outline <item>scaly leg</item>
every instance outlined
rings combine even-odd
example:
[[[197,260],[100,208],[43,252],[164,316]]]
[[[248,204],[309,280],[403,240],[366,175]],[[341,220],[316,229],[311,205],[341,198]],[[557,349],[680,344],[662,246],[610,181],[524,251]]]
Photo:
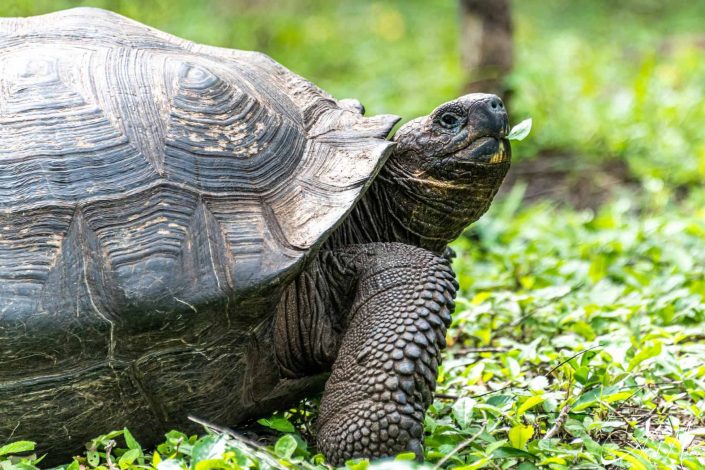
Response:
[[[450,323],[457,283],[447,260],[423,249],[396,243],[380,243],[342,248],[334,254],[346,267],[345,271],[357,273],[353,280],[354,298],[341,344],[322,398],[318,427],[318,446],[333,464],[340,464],[353,457],[381,457],[409,450],[422,459],[423,421],[425,412],[431,402],[436,383],[440,351],[445,347],[445,332]]]

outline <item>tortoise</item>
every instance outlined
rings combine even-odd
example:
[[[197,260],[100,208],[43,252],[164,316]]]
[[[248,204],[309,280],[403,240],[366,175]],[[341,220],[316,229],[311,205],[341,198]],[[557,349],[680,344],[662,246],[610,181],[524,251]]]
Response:
[[[52,463],[69,456],[96,434],[127,426],[142,443],[153,443],[171,428],[194,429],[189,415],[230,427],[284,408],[323,390],[317,427],[317,445],[333,464],[358,456],[381,457],[407,450],[423,456],[423,417],[431,401],[457,287],[448,244],[487,210],[509,167],[508,118],[500,98],[476,93],[459,97],[404,125],[389,140],[397,115],[366,116],[358,100],[338,100],[261,53],[198,45],[101,9],[79,8],[42,16],[0,19],[0,318],[0,441],[36,439]]]

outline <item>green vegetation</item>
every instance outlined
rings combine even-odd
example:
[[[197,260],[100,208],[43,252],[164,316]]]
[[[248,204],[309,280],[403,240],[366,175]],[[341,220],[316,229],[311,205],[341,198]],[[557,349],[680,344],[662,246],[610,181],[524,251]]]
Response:
[[[516,2],[518,29],[517,67],[509,82],[516,91],[513,109],[514,116],[532,115],[536,132],[521,151],[522,156],[535,155],[547,150],[573,154],[595,161],[614,159],[626,160],[633,174],[640,178],[656,178],[671,184],[697,184],[705,178],[705,134],[702,129],[705,118],[705,89],[702,85],[705,69],[702,58],[705,39],[698,19],[705,16],[705,3],[631,1],[618,5],[606,1],[567,3],[556,0],[545,2]]]
[[[705,469],[705,230],[705,192],[697,186],[705,177],[705,98],[702,24],[705,2],[643,0],[575,2],[548,0],[539,2],[515,2],[517,66],[508,80],[514,91],[511,108],[513,123],[532,116],[534,128],[526,141],[514,144],[516,159],[526,161],[551,151],[596,163],[623,161],[644,190],[636,194],[623,193],[596,211],[580,211],[548,201],[524,206],[520,184],[504,197],[455,244],[461,291],[439,382],[439,394],[426,419],[426,455],[429,469],[439,464],[453,468],[650,469]],[[84,4],[109,8],[189,39],[224,46],[261,50],[337,96],[359,98],[371,113],[392,112],[411,118],[460,93],[463,79],[457,46],[458,32],[455,1],[401,0],[352,2],[243,0],[101,0],[91,1],[3,0],[0,16],[28,15]],[[85,455],[67,468],[198,468],[308,468],[322,465],[322,458],[307,442],[315,412],[307,407],[262,422],[282,435],[265,446],[232,435],[206,434],[190,437],[173,431],[157,449],[142,449],[130,432],[120,431],[94,439]],[[0,447],[1,470],[30,469],[36,464],[29,442]],[[347,465],[354,469],[374,468],[363,461]]]

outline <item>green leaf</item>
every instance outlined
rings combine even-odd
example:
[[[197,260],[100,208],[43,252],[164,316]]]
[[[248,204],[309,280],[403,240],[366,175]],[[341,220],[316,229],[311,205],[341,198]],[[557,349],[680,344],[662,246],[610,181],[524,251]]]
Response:
[[[477,470],[486,467],[491,461],[491,459],[486,457],[487,458],[482,458],[468,465],[457,467],[452,467],[456,470]]]
[[[527,458],[534,459],[537,457],[523,450],[511,447],[499,447],[492,455],[493,458]]]
[[[106,445],[117,437],[122,436],[125,430],[116,430],[118,431],[113,431],[109,433],[99,436],[91,441],[90,446],[91,450],[96,450],[100,447]]]
[[[607,272],[609,265],[607,258],[601,254],[597,254],[592,258],[588,273],[589,278],[593,283],[597,283],[599,281],[604,278]]]
[[[66,468],[66,470],[80,470],[80,466],[81,467],[79,463],[75,458]]]
[[[502,439],[497,441],[490,443],[485,446],[483,450],[485,455],[493,455],[497,449],[501,448],[505,446],[507,442],[507,439]]]
[[[0,456],[9,455],[28,452],[35,450],[36,443],[31,441],[17,441],[0,447]]]
[[[97,467],[99,465],[100,461],[100,456],[98,452],[96,451],[88,451],[86,454],[86,459],[89,465],[93,467]]]
[[[406,453],[401,453],[397,455],[396,454],[395,460],[400,461],[414,461],[416,457],[415,453],[411,452],[404,452]]]
[[[574,372],[574,376],[577,381],[582,384],[586,384],[588,381],[590,370],[588,366],[581,366],[576,368]]]
[[[512,446],[517,449],[525,449],[528,441],[530,440],[534,433],[534,428],[529,425],[523,425],[519,424],[519,425],[514,426],[509,430],[508,435],[509,440]]]
[[[296,439],[290,434],[287,434],[278,439],[274,447],[274,452],[280,457],[284,459],[289,459],[294,453],[296,451],[297,445]]]
[[[467,428],[472,420],[474,406],[476,401],[471,398],[463,397],[457,400],[453,405],[452,410],[453,417],[461,428]]]
[[[192,445],[188,436],[181,432],[174,430],[170,430],[165,436],[166,438],[166,442],[159,445],[157,449],[162,455],[167,456],[176,453],[186,455],[191,455]]]
[[[141,446],[127,428],[123,428],[123,436],[125,440],[126,444],[129,449],[142,449]]]
[[[609,387],[597,387],[582,394],[575,403],[572,408],[573,411],[578,412],[593,406],[602,401],[609,403],[626,399],[634,393],[630,390],[621,390],[616,386],[611,386]]]
[[[161,456],[157,450],[155,450],[152,455],[152,460],[151,464],[153,467],[157,467],[162,460]]]
[[[157,470],[182,470],[186,467],[180,460],[176,459],[167,459],[162,461],[156,466]]]
[[[193,470],[206,470],[219,469],[230,468],[224,459],[215,459],[203,460],[199,462],[194,466],[192,465]]]
[[[486,403],[489,405],[499,408],[513,400],[513,397],[510,395],[494,395],[488,399]]]
[[[633,470],[653,470],[655,467],[649,462],[648,457],[646,458],[636,449],[627,449],[626,452],[615,451],[615,454],[628,462],[630,466],[629,468]]]
[[[533,463],[529,462],[524,462],[518,466],[517,469],[518,470],[538,470],[538,466],[537,468]]]
[[[517,410],[517,418],[518,418],[524,415],[526,411],[542,403],[545,399],[545,397],[540,395],[536,395],[528,398]]]
[[[369,460],[367,459],[361,459],[359,460],[350,460],[346,462],[346,467],[350,470],[367,470],[369,466]]]
[[[165,436],[168,442],[179,443],[188,442],[188,436],[185,434],[179,431],[174,430],[170,430]]]
[[[627,371],[631,371],[637,366],[646,360],[653,358],[661,354],[662,349],[662,345],[660,341],[656,341],[655,343],[651,345],[641,349],[639,351],[632,359],[629,363]]]
[[[129,467],[140,457],[142,452],[138,447],[137,449],[130,449],[126,452],[119,458],[118,463],[121,469],[126,469]]]
[[[581,356],[580,360],[580,364],[581,366],[585,366],[589,365],[590,361],[600,352],[593,349],[592,350],[588,350],[583,354]]]
[[[266,418],[258,420],[257,422],[262,425],[280,432],[287,433],[294,433],[295,429],[294,425],[285,417],[280,415],[274,415],[268,419]]]
[[[198,464],[199,462],[209,460],[221,458],[227,447],[227,440],[222,436],[211,435],[200,439],[194,444],[191,452],[192,464]]]
[[[531,130],[532,126],[532,118],[528,118],[513,127],[507,137],[507,139],[520,141],[526,138],[529,134]]]

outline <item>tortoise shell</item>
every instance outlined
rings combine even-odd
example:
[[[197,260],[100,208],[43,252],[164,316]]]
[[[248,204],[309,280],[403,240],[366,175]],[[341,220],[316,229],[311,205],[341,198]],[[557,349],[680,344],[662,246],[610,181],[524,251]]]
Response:
[[[89,422],[81,413],[132,414],[137,418],[113,420],[114,424],[139,420],[141,413],[161,413],[166,423],[182,408],[176,395],[196,384],[183,374],[199,372],[198,383],[227,376],[222,369],[242,367],[243,351],[231,351],[260,321],[266,310],[252,305],[271,305],[279,289],[303,269],[304,262],[353,207],[385,161],[393,145],[384,139],[398,119],[395,115],[366,118],[262,54],[197,45],[100,9],[80,8],[38,17],[0,19],[0,342],[0,408],[13,407],[0,425],[0,435],[38,428],[42,416],[51,415],[74,430]],[[212,391],[186,397],[192,409],[223,409],[238,396],[213,404]],[[221,379],[216,387],[236,388],[238,378]],[[131,407],[129,413],[112,406],[117,401]],[[207,366],[196,358],[199,354],[210,359]]]

